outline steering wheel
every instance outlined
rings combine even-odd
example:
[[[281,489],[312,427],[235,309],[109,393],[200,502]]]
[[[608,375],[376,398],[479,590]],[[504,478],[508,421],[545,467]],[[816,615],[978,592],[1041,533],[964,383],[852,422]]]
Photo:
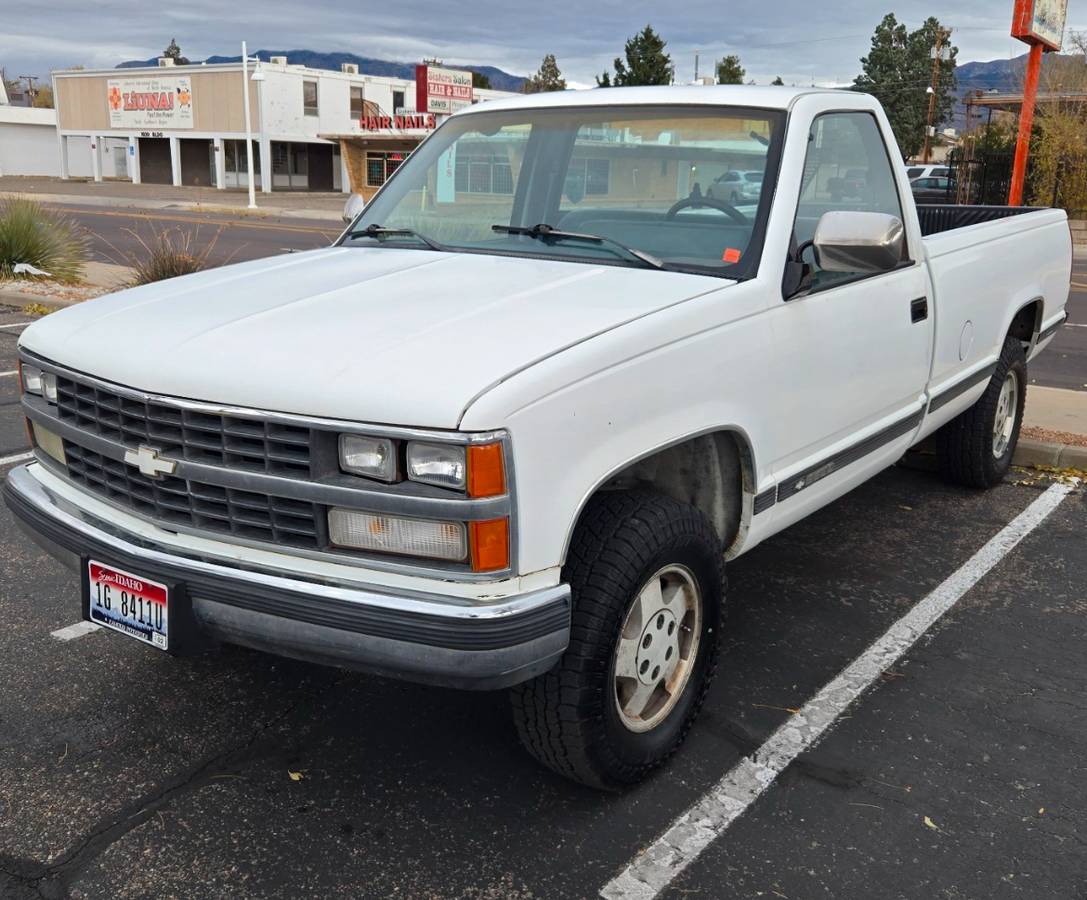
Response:
[[[712,197],[694,195],[679,201],[670,208],[665,216],[666,220],[674,219],[680,212],[692,208],[714,208],[726,214],[739,224],[745,226],[749,224],[747,217],[732,205]]]

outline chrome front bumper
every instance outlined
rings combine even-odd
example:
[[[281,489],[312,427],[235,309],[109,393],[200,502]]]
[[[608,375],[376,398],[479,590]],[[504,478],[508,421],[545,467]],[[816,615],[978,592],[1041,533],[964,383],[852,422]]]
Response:
[[[497,689],[526,681],[552,668],[564,651],[569,640],[571,599],[566,584],[485,603],[450,596],[325,583],[179,554],[93,516],[50,491],[35,478],[26,465],[10,470],[3,487],[4,500],[31,538],[63,563],[78,571],[88,556],[184,589],[191,603],[196,629],[201,635],[286,656],[444,686],[472,689]]]

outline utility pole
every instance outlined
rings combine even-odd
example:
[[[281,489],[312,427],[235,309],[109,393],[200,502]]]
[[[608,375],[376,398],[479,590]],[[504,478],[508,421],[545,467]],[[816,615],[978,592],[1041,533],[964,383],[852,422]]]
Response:
[[[37,76],[27,75],[19,75],[18,79],[27,81],[27,95],[29,99],[29,105],[33,106],[37,92],[34,86],[34,82],[38,80]]]
[[[927,165],[930,161],[932,139],[934,132],[934,121],[943,59],[950,59],[950,48],[944,48],[944,41],[950,38],[950,32],[940,27],[937,31],[935,47],[932,52],[933,63],[931,84],[928,90],[929,96],[929,105],[923,155],[923,163]]]

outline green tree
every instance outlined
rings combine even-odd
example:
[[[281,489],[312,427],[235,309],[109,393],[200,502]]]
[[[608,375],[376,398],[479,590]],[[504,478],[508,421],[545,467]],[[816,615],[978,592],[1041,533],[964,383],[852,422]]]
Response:
[[[472,71],[472,78],[473,88],[487,90],[492,90],[492,84],[488,76],[482,73]]]
[[[567,85],[557,64],[554,54],[546,54],[537,72],[526,80],[521,91],[526,94],[566,90]]]
[[[170,43],[167,48],[163,51],[163,57],[174,59],[176,65],[190,65],[189,59],[181,55],[181,51],[176,39],[172,38]]]
[[[777,76],[771,83],[772,86],[784,86],[785,84],[781,76]]]
[[[931,85],[933,64],[932,51],[942,30],[944,35],[943,46],[949,53],[949,59],[940,60],[933,125],[937,128],[950,118],[955,100],[957,47],[950,45],[950,34],[935,17],[931,17],[918,29],[911,32],[889,13],[875,30],[869,55],[861,59],[863,73],[855,80],[854,89],[872,94],[880,101],[886,111],[904,157],[917,156],[924,144],[929,105],[927,88]]]
[[[736,85],[743,84],[746,74],[746,70],[742,67],[739,56],[734,55],[730,55],[717,62],[716,69],[717,82],[720,84]]]
[[[625,47],[625,61],[619,57],[614,60],[614,76],[606,72],[596,78],[598,87],[618,86],[657,85],[669,85],[672,79],[672,63],[669,55],[664,52],[666,42],[648,25],[641,32],[627,40]]]

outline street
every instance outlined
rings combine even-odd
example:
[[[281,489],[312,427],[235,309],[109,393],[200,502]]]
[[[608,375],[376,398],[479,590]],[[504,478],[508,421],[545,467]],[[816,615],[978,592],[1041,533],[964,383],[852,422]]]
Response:
[[[342,230],[336,222],[271,216],[265,217],[197,212],[185,210],[135,210],[83,205],[49,205],[50,209],[74,219],[91,236],[91,256],[98,261],[129,266],[154,243],[158,235],[166,233],[176,240],[184,236],[190,237],[194,251],[201,251],[209,244],[213,245],[207,259],[211,266],[262,258],[291,250],[306,250],[327,246]]]
[[[725,655],[701,719],[675,761],[644,785],[625,795],[598,794],[569,784],[537,766],[519,747],[504,694],[460,693],[389,681],[227,647],[195,659],[173,659],[111,632],[51,635],[78,621],[78,579],[31,544],[0,510],[0,615],[0,892],[2,897],[511,897],[594,897],[739,761],[753,753],[808,700],[1042,495],[1049,484],[1025,473],[988,494],[953,488],[912,463],[893,469],[731,565]],[[938,623],[845,712],[823,742],[804,753],[660,894],[665,897],[1083,897],[1087,891],[1087,721],[1082,670],[1087,623],[1084,491],[1076,488],[971,587]],[[14,375],[16,339],[26,318],[11,310],[0,320],[0,453],[4,470],[25,446]],[[1084,371],[1081,330],[1067,329],[1068,361],[1039,378]],[[283,232],[268,240],[301,242],[318,236]],[[247,224],[233,239],[256,243],[257,231]],[[1072,320],[1087,321],[1082,294]]]

